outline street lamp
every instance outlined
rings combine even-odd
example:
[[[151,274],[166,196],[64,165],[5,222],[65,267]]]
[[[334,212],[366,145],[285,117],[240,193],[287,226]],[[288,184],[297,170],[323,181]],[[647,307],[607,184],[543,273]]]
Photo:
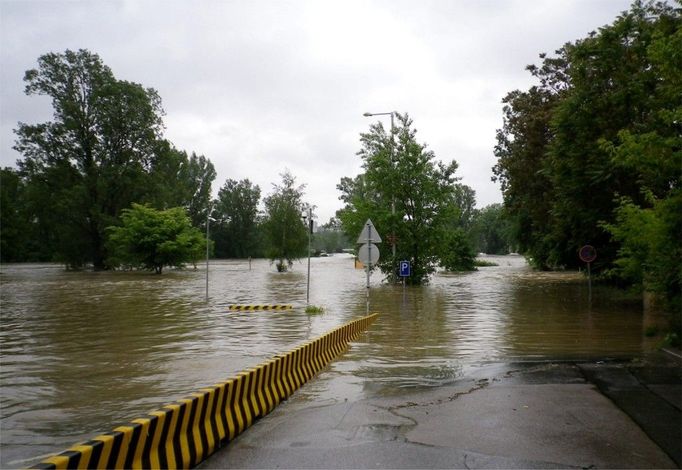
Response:
[[[368,117],[377,116],[390,115],[391,121],[391,143],[390,154],[391,166],[393,170],[394,162],[394,118],[395,110],[390,112],[376,113],[371,113],[367,112],[363,113],[363,116]],[[396,257],[396,251],[395,234],[393,230],[390,238],[392,249],[393,262],[395,263]],[[396,195],[392,194],[391,208],[392,218],[393,220],[395,217],[395,196]],[[392,219],[392,225],[394,222]],[[394,229],[393,225],[391,229]]]
[[[394,117],[395,111],[390,111],[392,112],[376,113],[371,113],[367,112],[363,113],[363,116],[367,117],[378,116],[386,115],[390,115],[391,119],[391,134],[393,137],[394,121]]]

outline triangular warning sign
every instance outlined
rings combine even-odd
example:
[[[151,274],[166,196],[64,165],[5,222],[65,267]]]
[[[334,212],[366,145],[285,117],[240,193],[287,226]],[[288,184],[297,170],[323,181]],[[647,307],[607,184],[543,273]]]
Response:
[[[382,242],[381,238],[378,233],[371,220],[372,219],[367,219],[362,231],[359,236],[357,243],[361,244],[368,243],[380,243]]]

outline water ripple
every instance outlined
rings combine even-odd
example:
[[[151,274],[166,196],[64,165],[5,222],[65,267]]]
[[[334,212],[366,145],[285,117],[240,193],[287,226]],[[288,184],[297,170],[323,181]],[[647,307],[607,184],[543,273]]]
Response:
[[[346,255],[312,260],[311,303],[325,307],[324,315],[310,316],[303,312],[306,290],[305,265],[297,264],[292,273],[276,273],[267,261],[227,261],[212,262],[209,281],[210,301],[205,301],[205,270],[168,271],[161,276],[138,272],[94,273],[65,272],[60,266],[45,264],[1,265],[0,379],[1,466],[27,466],[33,457],[61,450],[68,445],[108,430],[203,387],[223,380],[278,353],[283,352],[365,313],[365,276]],[[350,349],[300,393],[306,399],[322,401],[392,393],[403,388],[436,386],[456,380],[470,363],[516,357],[567,357],[635,355],[643,350],[641,305],[613,301],[608,292],[595,291],[595,303],[588,304],[583,278],[573,273],[534,273],[517,257],[499,257],[499,266],[464,274],[437,273],[429,286],[406,288],[382,285],[379,273],[372,276],[371,309],[382,313],[372,327],[355,341]],[[288,303],[296,306],[291,311],[229,312],[228,304]]]

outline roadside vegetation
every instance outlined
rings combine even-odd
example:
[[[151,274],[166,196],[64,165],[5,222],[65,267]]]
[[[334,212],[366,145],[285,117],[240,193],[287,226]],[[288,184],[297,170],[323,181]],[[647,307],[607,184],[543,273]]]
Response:
[[[122,210],[121,225],[110,226],[108,232],[109,265],[139,267],[161,274],[164,266],[182,267],[185,262],[190,261],[195,265],[204,255],[206,248],[206,239],[198,229],[192,227],[191,222],[184,209],[179,207],[160,211],[144,205],[133,204],[132,208]]]
[[[214,166],[205,156],[176,149],[163,135],[161,99],[154,89],[118,79],[96,54],[86,50],[68,51],[61,53],[48,53],[38,58],[38,68],[26,71],[26,95],[45,95],[52,100],[53,120],[36,124],[19,123],[14,147],[22,156],[15,168],[0,169],[0,203],[1,207],[0,258],[2,262],[43,261],[62,262],[69,270],[90,267],[96,270],[117,268],[148,269],[160,274],[164,266],[181,266],[204,256],[207,241],[203,235],[207,223],[213,223],[213,252],[220,257],[273,257],[279,269],[285,270],[295,258],[304,255],[307,236],[299,213],[303,206],[300,188],[287,187],[295,178],[285,172],[282,186],[275,186],[273,193],[264,199],[265,212],[259,212],[261,190],[247,179],[239,181],[227,179],[216,200],[212,200],[212,185],[216,177]]]
[[[274,192],[264,199],[265,214],[262,226],[267,247],[266,252],[267,257],[275,264],[278,272],[283,272],[292,267],[294,260],[305,256],[307,247],[307,233],[306,226],[301,219],[301,215],[306,207],[302,200],[304,186],[296,186],[294,177],[287,171],[281,175],[282,183],[274,186]]]
[[[442,161],[418,139],[415,125],[407,113],[391,113],[391,127],[377,120],[360,137],[361,174],[343,177],[337,186],[343,207],[312,236],[313,252],[329,254],[356,247],[354,242],[367,218],[371,218],[385,242],[378,267],[388,282],[398,281],[398,259],[412,262],[411,284],[425,284],[438,267],[457,272],[476,269],[476,253],[501,254],[520,252],[538,269],[580,269],[579,248],[589,244],[598,250],[591,269],[600,279],[654,294],[673,315],[672,341],[682,336],[682,124],[682,21],[680,9],[668,4],[636,1],[631,8],[606,26],[549,54],[540,54],[540,63],[526,67],[536,83],[526,90],[513,90],[503,99],[502,126],[497,133],[493,179],[501,185],[504,203],[476,209],[476,193],[459,179],[456,160]],[[211,248],[216,257],[269,257],[280,272],[288,269],[296,258],[307,256],[307,230],[301,214],[313,205],[304,200],[304,187],[286,170],[267,196],[249,180],[226,180],[213,201],[214,167],[209,158],[177,148],[163,136],[163,108],[157,91],[119,78],[92,51],[69,51],[44,54],[24,76],[27,96],[44,95],[52,101],[53,119],[42,123],[17,123],[15,149],[22,155],[15,168],[0,169],[0,261],[59,261],[70,269],[131,267],[161,272],[163,267],[195,262],[206,250],[205,225],[211,223]],[[391,240],[396,246],[395,258],[391,254]]]
[[[492,267],[499,266],[499,264],[494,262],[477,258],[474,262],[475,267]]]
[[[325,309],[323,307],[319,306],[311,305],[307,305],[305,309],[305,313],[312,315],[316,315],[324,313]]]
[[[500,182],[513,236],[520,250],[540,269],[578,268],[581,263],[577,255],[581,246],[588,244],[597,248],[598,256],[591,268],[603,278],[651,292],[664,301],[673,321],[673,333],[680,339],[682,257],[682,75],[682,20],[680,10],[669,4],[637,1],[611,24],[550,54],[540,54],[541,64],[526,67],[538,82],[527,90],[514,90],[504,98],[503,126],[499,131],[495,151],[498,161],[494,168],[495,179]]]
[[[454,160],[444,164],[437,160],[435,154],[424,144],[418,142],[412,119],[406,114],[393,113],[397,124],[387,130],[380,121],[371,125],[369,132],[361,134],[361,148],[359,152],[364,172],[354,177],[343,177],[338,186],[344,206],[337,213],[344,231],[350,235],[360,233],[366,220],[371,218],[386,247],[391,246],[391,239],[395,236],[396,253],[394,258],[388,247],[377,265],[389,283],[399,280],[397,269],[399,260],[410,260],[413,274],[407,281],[413,284],[426,283],[439,264],[450,270],[473,270],[474,250],[465,232],[475,205],[474,191],[460,183],[456,173],[458,166]]]

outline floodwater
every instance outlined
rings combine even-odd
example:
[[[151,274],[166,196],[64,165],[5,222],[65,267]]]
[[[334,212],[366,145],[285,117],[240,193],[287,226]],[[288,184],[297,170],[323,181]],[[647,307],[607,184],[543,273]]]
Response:
[[[306,262],[296,264],[292,272],[280,274],[266,260],[212,261],[209,272],[209,301],[205,297],[206,268],[164,272],[161,276],[140,272],[65,272],[61,266],[48,264],[0,265],[0,467],[27,467],[46,456],[142,416],[200,388],[226,379],[238,372],[366,313],[365,276],[347,255],[311,259],[310,303],[325,307],[323,315],[306,315]],[[381,314],[371,328],[322,374],[298,391],[305,400],[324,401],[392,394],[407,388],[437,386],[456,380],[469,368],[489,361],[535,359],[599,359],[637,356],[654,346],[645,336],[641,302],[628,300],[607,289],[595,288],[589,302],[586,280],[578,273],[540,273],[531,271],[521,256],[485,257],[499,265],[464,274],[436,274],[427,287],[382,286],[380,272],[371,277],[370,310]],[[293,304],[293,311],[229,312],[230,304],[273,304]]]

